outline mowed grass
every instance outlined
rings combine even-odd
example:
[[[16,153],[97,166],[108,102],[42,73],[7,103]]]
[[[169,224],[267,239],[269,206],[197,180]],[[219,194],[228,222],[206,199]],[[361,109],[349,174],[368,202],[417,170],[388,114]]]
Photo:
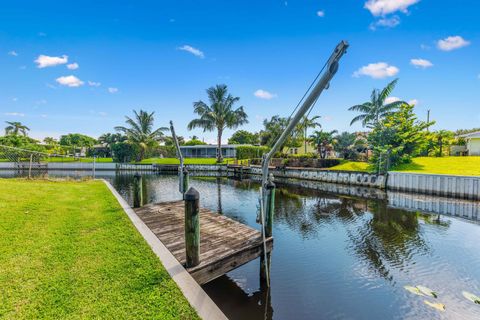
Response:
[[[480,156],[469,156],[467,157],[420,157],[412,159],[411,163],[400,165],[393,169],[396,171],[438,174],[459,175],[466,176],[480,176]]]
[[[177,158],[147,158],[138,163],[147,164],[163,164],[167,165],[170,164],[174,165],[175,164],[179,164],[179,159]],[[210,165],[214,165],[219,163],[216,162],[216,158],[185,158],[184,161],[185,164],[189,164]],[[232,161],[234,160],[229,158],[225,158],[222,163],[227,163],[227,161],[233,162]]]
[[[106,186],[101,181],[73,182],[33,181],[0,179],[0,319],[7,319],[156,319],[198,319],[198,317],[152,251],[134,227]]]
[[[349,171],[367,172],[371,171],[371,166],[369,163],[363,162],[358,162],[342,160],[342,162],[338,165],[328,168],[324,169],[326,170],[330,170]]]

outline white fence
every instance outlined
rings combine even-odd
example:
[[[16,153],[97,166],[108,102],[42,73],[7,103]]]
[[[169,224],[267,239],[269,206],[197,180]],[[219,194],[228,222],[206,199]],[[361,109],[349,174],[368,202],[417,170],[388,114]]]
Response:
[[[421,174],[397,172],[388,172],[387,189],[412,192],[432,195],[470,199],[480,200],[480,177],[444,175],[432,174]]]

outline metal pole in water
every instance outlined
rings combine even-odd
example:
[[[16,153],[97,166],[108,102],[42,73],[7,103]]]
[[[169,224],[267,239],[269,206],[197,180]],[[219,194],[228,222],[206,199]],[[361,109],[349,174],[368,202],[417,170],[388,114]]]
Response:
[[[189,173],[186,167],[183,167],[183,169],[181,173],[182,177],[182,181],[181,179],[183,186],[182,190],[183,192],[183,196],[182,194],[184,201],[185,199],[185,194],[188,189],[189,183]]]
[[[200,231],[199,208],[199,193],[196,189],[192,187],[185,194],[185,236],[186,258],[186,267],[194,267],[200,263]]]
[[[138,208],[142,205],[143,201],[142,199],[143,195],[142,188],[142,178],[140,174],[136,173],[134,176],[133,185],[133,206],[134,208]]]
[[[96,166],[96,157],[94,154],[93,159],[93,166],[92,171],[93,179],[95,179],[96,172],[95,174]]]

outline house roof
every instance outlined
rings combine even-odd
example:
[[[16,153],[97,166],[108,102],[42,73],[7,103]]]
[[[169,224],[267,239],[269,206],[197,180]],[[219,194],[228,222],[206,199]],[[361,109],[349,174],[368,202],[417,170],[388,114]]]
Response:
[[[459,135],[459,137],[470,139],[473,138],[480,138],[480,131],[478,131],[476,132],[469,133],[467,134]]]

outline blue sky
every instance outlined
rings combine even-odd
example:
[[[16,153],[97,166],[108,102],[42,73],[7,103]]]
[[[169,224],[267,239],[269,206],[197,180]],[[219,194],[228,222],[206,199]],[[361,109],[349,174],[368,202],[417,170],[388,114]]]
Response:
[[[0,121],[20,121],[29,126],[33,137],[56,136],[70,132],[80,132],[94,136],[113,131],[114,126],[123,124],[125,115],[130,115],[132,109],[143,109],[156,112],[156,126],[166,126],[169,120],[174,120],[179,134],[188,137],[195,134],[210,142],[214,141],[215,133],[204,133],[200,130],[188,131],[186,125],[194,117],[192,102],[200,99],[205,100],[205,89],[219,83],[226,83],[233,94],[239,96],[249,116],[250,123],[244,129],[255,131],[262,129],[262,120],[277,114],[288,116],[337,43],[344,38],[351,45],[330,88],[319,100],[312,114],[321,115],[325,130],[360,130],[360,126],[349,126],[353,113],[346,110],[350,105],[367,101],[373,88],[381,88],[396,77],[401,78],[393,96],[417,102],[416,112],[423,118],[429,108],[438,128],[454,129],[480,127],[480,24],[478,18],[480,3],[476,0],[345,0],[277,1],[117,1],[70,2],[48,1],[11,1],[2,3],[0,14]]]

